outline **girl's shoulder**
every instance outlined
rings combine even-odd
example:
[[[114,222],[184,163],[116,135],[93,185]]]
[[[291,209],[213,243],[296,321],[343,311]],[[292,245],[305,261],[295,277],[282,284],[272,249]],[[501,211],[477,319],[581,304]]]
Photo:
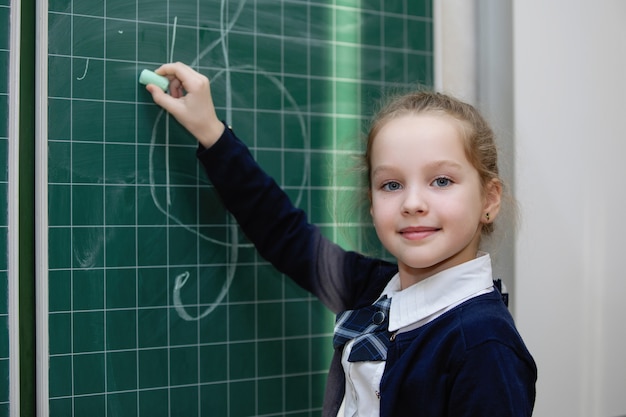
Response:
[[[508,309],[502,301],[499,291],[493,292],[479,296],[459,306],[456,319],[460,337],[460,347],[467,352],[475,350],[486,350],[490,351],[497,350],[507,351],[521,358],[529,359],[531,356],[522,338]]]

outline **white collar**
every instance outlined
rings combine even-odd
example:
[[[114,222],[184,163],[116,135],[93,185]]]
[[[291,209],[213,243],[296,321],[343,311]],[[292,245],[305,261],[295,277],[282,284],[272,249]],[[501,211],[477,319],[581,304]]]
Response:
[[[492,287],[493,282],[490,255],[480,251],[476,258],[438,273],[401,291],[399,274],[395,275],[387,285],[382,294],[392,298],[390,312],[389,331],[393,332],[431,316]]]

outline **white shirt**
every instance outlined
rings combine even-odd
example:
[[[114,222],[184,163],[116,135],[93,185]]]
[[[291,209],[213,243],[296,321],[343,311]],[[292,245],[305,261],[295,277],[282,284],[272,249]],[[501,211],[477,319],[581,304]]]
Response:
[[[392,298],[389,316],[389,331],[401,333],[416,329],[434,320],[446,312],[471,298],[493,291],[493,282],[490,255],[481,251],[474,259],[438,273],[403,290],[401,288],[399,274],[394,275],[381,294]],[[346,390],[344,398],[344,417],[379,417],[379,387],[385,365],[384,361],[349,362],[348,360],[354,341],[346,343],[342,356],[342,363],[346,377]]]

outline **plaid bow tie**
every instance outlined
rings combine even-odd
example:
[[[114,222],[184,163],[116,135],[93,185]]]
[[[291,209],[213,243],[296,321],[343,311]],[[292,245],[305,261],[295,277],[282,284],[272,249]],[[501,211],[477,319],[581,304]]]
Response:
[[[370,306],[356,310],[348,310],[337,315],[334,333],[333,343],[335,348],[345,345],[349,341],[354,339],[354,343],[348,359],[350,362],[369,361],[377,361],[386,360],[387,356],[387,350],[390,343],[391,334],[388,330],[389,317],[389,308],[392,300],[383,295],[377,302]]]

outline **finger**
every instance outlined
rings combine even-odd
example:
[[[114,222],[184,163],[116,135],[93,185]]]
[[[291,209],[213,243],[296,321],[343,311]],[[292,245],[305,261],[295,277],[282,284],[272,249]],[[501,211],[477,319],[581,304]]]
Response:
[[[178,88],[182,86],[182,82],[178,78],[171,76],[167,78],[170,78],[170,87],[174,88]]]
[[[164,64],[155,71],[157,74],[166,76],[172,80],[178,80],[182,85],[184,90],[188,92],[201,90],[208,83],[208,79],[204,76],[185,64],[177,62],[173,63]]]
[[[184,84],[186,80],[192,78],[198,74],[198,73],[188,66],[180,62],[170,63],[164,64],[155,71],[157,74],[175,78],[180,80]]]
[[[181,81],[176,78],[173,78],[170,82],[169,89],[170,93],[173,97],[178,98],[182,97],[184,94],[184,88],[183,90]]]
[[[150,84],[146,86],[146,88],[152,96],[154,102],[172,114],[175,113],[176,107],[177,106],[176,99],[172,97],[155,85]]]

